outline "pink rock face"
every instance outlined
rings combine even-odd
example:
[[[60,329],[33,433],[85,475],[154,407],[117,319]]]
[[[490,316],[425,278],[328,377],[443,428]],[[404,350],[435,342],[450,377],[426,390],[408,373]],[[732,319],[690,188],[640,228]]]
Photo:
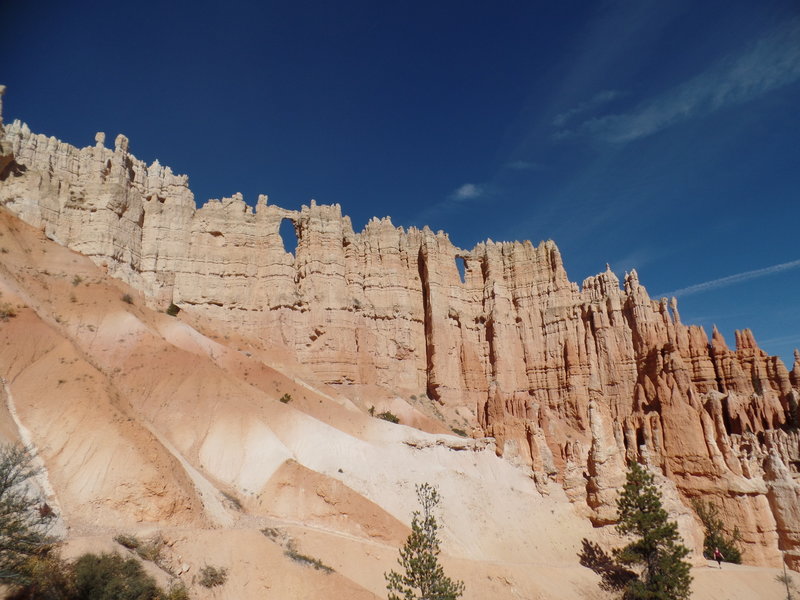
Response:
[[[86,255],[147,295],[151,305],[165,308],[172,301],[217,329],[285,346],[323,382],[342,386],[379,385],[401,395],[424,394],[438,402],[445,416],[459,415],[484,435],[495,437],[498,453],[532,471],[535,479],[556,479],[597,524],[611,523],[626,460],[644,461],[672,480],[683,500],[701,496],[720,506],[730,531],[740,528],[748,559],[777,565],[780,547],[794,566],[800,565],[800,503],[796,481],[800,448],[796,419],[800,385],[800,353],[790,373],[778,358],[765,355],[748,329],[736,332],[736,349],[731,351],[716,328],[710,342],[703,328],[682,324],[675,299],[651,300],[634,271],[625,275],[623,287],[610,268],[578,285],[569,281],[555,242],[481,243],[471,250],[456,248],[445,233],[394,227],[388,218],[372,220],[357,233],[339,207],[311,204],[296,212],[268,204],[262,195],[254,210],[238,194],[197,208],[186,178],[157,163],[147,166],[129,153],[127,138],[119,136],[114,150],[98,145],[81,149],[34,133],[16,121],[0,132],[0,204],[59,242]],[[278,229],[284,219],[291,221],[299,238],[295,255],[286,251]],[[459,275],[456,261],[464,261],[464,280]]]

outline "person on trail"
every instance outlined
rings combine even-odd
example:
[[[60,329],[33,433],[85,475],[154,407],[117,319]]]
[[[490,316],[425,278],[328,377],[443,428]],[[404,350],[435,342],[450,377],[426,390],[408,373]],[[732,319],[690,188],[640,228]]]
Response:
[[[717,546],[714,551],[714,558],[718,563],[719,568],[721,569],[721,562],[724,558],[724,557]]]

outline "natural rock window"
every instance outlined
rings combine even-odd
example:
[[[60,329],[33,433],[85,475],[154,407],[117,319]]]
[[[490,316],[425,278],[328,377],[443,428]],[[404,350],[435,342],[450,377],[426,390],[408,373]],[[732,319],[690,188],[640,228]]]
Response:
[[[286,218],[281,221],[279,229],[279,234],[283,243],[284,251],[295,256],[297,244],[297,237],[294,224],[290,219]]]

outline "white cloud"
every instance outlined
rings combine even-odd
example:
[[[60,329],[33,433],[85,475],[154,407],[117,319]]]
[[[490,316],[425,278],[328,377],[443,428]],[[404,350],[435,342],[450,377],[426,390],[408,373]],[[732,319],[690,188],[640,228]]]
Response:
[[[763,268],[744,272],[721,278],[708,281],[672,291],[656,295],[653,297],[680,297],[724,287],[731,285],[800,267],[800,259]]]
[[[570,120],[581,114],[585,113],[611,101],[617,98],[622,94],[615,90],[604,90],[599,92],[589,100],[581,103],[571,109],[557,115],[552,122],[553,126],[558,127],[562,127]]]
[[[800,20],[795,19],[762,38],[738,55],[730,56],[698,75],[641,104],[630,112],[596,117],[586,120],[573,130],[556,131],[555,138],[560,139],[582,135],[591,135],[611,142],[624,143],[653,134],[681,121],[708,114],[725,107],[744,103],[762,95],[800,80]]]
[[[475,199],[483,195],[484,191],[482,187],[478,185],[470,183],[465,183],[458,188],[453,192],[452,197],[459,200]]]
[[[546,168],[540,163],[530,161],[520,160],[516,160],[510,162],[505,165],[505,167],[514,170],[521,171],[542,170]]]

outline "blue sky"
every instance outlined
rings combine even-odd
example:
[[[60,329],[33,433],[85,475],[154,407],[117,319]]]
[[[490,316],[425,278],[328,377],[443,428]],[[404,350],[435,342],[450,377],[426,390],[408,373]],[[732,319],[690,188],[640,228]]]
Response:
[[[4,3],[0,7],[0,83],[6,84],[5,119],[21,118],[34,129],[80,146],[92,144],[95,131],[128,135],[134,155],[187,174],[198,202],[240,191],[251,204],[260,192],[287,209],[309,202],[340,203],[359,230],[370,217],[390,215],[395,223],[447,230],[455,244],[468,249],[481,240],[554,239],[561,249],[570,278],[579,282],[609,265],[620,275],[635,266],[652,296],[676,292],[684,322],[718,326],[732,345],[734,328],[751,327],[763,348],[787,361],[800,342],[800,11],[797,0],[752,2],[721,1],[519,2],[305,2],[92,3],[79,1]]]

